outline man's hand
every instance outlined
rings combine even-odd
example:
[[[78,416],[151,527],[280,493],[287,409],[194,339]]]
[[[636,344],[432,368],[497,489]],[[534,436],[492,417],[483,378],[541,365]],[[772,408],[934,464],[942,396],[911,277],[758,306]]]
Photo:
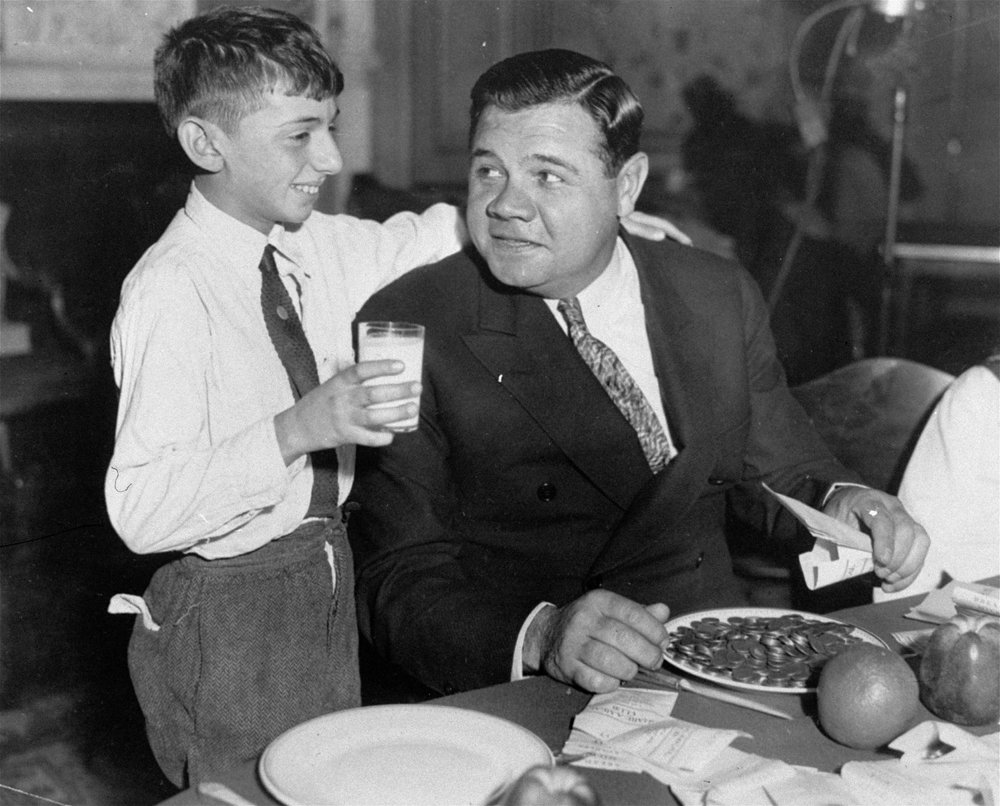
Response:
[[[692,245],[692,240],[681,230],[664,218],[637,211],[634,211],[621,219],[621,224],[629,234],[650,240],[659,241],[667,237],[688,246]]]
[[[548,607],[538,613],[527,630],[523,651],[524,667],[534,671],[543,671],[555,679],[597,693],[612,691],[622,682],[632,679],[640,668],[653,669],[660,665],[663,651],[668,642],[668,635],[663,625],[669,617],[669,608],[663,604],[655,604],[645,607],[610,591],[594,590],[561,608]]]
[[[420,395],[420,383],[408,383],[364,386],[362,382],[375,377],[399,374],[405,368],[402,362],[391,360],[362,362],[347,368],[310,391],[291,407],[275,416],[274,421],[276,435],[283,458],[288,465],[305,454],[346,444],[381,446],[390,444],[394,433],[384,428],[388,424],[417,414],[415,404],[409,403],[380,409],[369,408],[373,404],[409,398]]]
[[[824,507],[824,513],[852,527],[868,532],[872,538],[875,573],[883,582],[881,587],[886,593],[905,589],[916,577],[923,565],[930,543],[927,533],[906,511],[899,499],[881,491],[862,487],[846,486],[835,491]]]

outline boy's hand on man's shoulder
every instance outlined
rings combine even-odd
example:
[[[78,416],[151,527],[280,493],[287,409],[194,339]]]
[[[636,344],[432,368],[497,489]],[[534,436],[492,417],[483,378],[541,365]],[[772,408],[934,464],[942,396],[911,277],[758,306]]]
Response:
[[[669,238],[684,245],[692,246],[692,241],[689,236],[665,218],[634,210],[631,213],[621,218],[621,224],[629,234],[650,240],[659,241]]]
[[[384,408],[371,408],[376,404],[418,397],[422,388],[419,382],[365,386],[364,382],[372,378],[398,374],[404,368],[400,361],[384,360],[363,362],[347,368],[313,389],[288,409],[274,416],[276,437],[287,466],[305,454],[348,444],[380,446],[390,444],[394,432],[387,430],[386,425],[417,415],[417,406],[412,402]]]

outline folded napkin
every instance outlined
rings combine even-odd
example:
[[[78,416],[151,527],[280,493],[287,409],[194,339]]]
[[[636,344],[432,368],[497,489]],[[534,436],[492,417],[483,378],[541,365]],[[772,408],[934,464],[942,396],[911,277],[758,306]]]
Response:
[[[902,755],[898,758],[872,762],[847,762],[837,774],[787,764],[729,748],[720,753],[698,775],[671,783],[672,794],[685,806],[877,806],[904,804],[908,806],[971,806],[996,804],[1000,785],[1000,745],[997,734],[979,738],[950,723],[927,721],[915,727],[892,742],[889,747]]]

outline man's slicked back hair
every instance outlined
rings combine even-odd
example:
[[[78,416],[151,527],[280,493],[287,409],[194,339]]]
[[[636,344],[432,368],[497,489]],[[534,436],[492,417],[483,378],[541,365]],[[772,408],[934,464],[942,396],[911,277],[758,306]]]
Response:
[[[562,49],[549,49],[518,54],[495,64],[480,76],[471,92],[470,129],[470,146],[474,138],[481,116],[487,107],[494,106],[505,112],[514,112],[549,103],[578,103],[594,119],[604,138],[600,154],[608,176],[615,176],[627,159],[638,152],[644,113],[642,106],[627,84],[605,64],[585,55]]]
[[[181,23],[166,34],[155,54],[155,95],[160,114],[169,133],[173,135],[184,118],[191,115],[206,119],[231,132],[243,117],[263,108],[265,93],[274,92],[320,100],[338,96],[343,88],[343,76],[312,28],[297,16],[280,10],[256,8],[221,7]]]

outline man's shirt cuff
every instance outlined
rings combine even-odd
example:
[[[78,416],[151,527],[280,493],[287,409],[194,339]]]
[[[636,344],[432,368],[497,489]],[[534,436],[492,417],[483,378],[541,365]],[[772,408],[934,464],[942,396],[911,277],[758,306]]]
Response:
[[[512,659],[510,681],[523,680],[526,676],[523,669],[523,646],[527,631],[529,626],[539,612],[546,607],[555,606],[547,602],[540,602],[529,614],[523,622],[518,635]]]
[[[837,483],[833,483],[823,498],[821,503],[820,508],[825,507],[832,495],[839,490],[846,487],[855,487],[865,489],[870,489],[869,485],[847,482],[841,482]]]

